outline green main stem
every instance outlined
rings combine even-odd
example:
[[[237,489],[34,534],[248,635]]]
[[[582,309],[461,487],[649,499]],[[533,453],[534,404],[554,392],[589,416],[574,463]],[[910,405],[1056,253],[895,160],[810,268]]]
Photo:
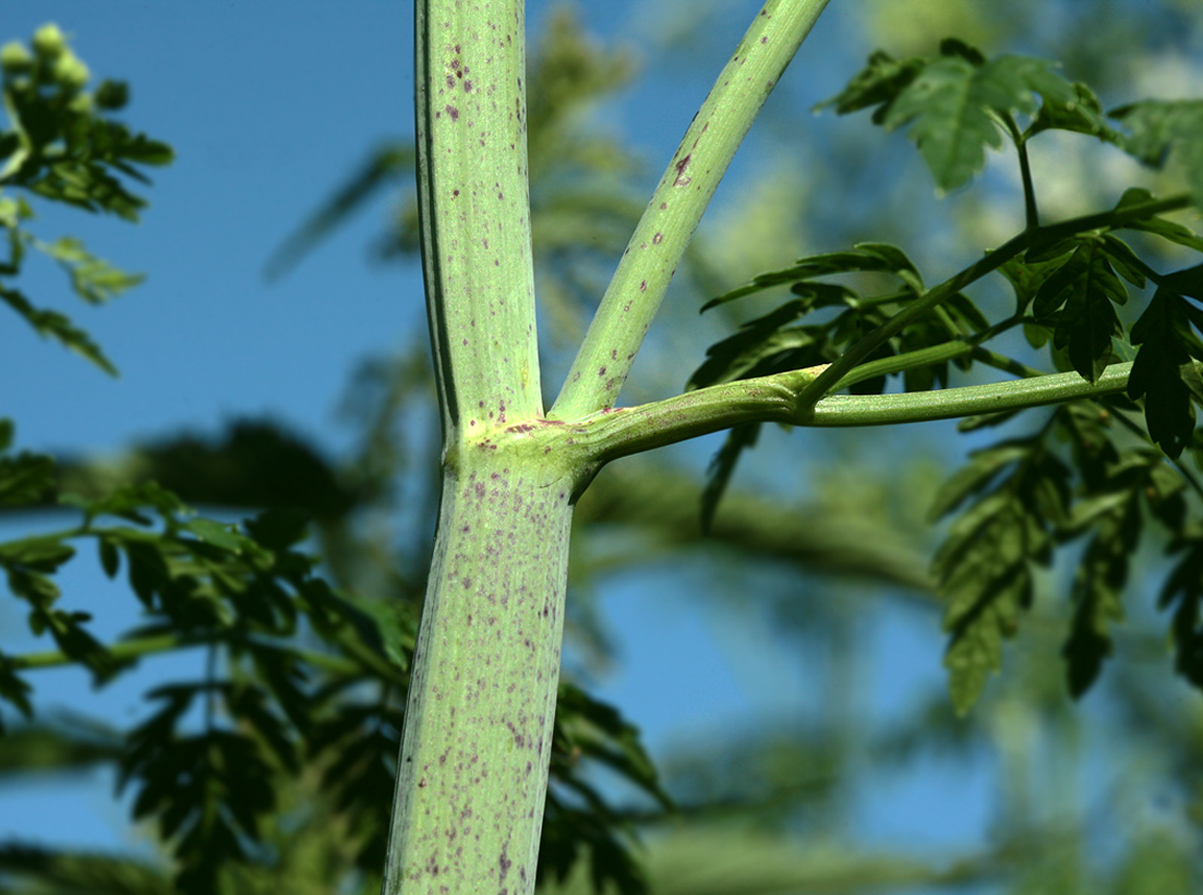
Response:
[[[458,466],[446,470],[435,553],[415,656],[397,776],[397,801],[386,869],[385,893],[532,893],[546,792],[560,658],[574,480],[536,456],[499,461],[492,446],[480,446]]]

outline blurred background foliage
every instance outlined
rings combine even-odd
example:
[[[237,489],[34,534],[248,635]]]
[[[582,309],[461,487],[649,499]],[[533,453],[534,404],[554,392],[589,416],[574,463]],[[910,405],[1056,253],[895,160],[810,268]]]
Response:
[[[698,508],[713,440],[618,463],[598,477],[576,512],[561,717],[542,865],[546,892],[763,893],[1187,893],[1203,884],[1203,708],[1173,675],[1152,600],[1133,600],[1108,671],[1084,704],[1069,700],[1058,655],[1072,567],[1048,573],[1027,630],[971,717],[955,719],[939,674],[889,705],[873,694],[916,649],[897,649],[891,630],[927,630],[936,665],[940,611],[927,571],[934,536],[923,521],[939,478],[975,442],[942,425],[894,432],[766,432],[702,538]],[[342,415],[359,436],[347,454],[330,458],[276,421],[240,420],[216,438],[174,432],[118,455],[58,457],[58,491],[96,502],[151,482],[221,519],[298,510],[313,521],[307,542],[271,543],[247,528],[230,528],[231,550],[258,537],[275,558],[316,554],[316,571],[342,596],[323,627],[316,608],[300,628],[268,632],[293,664],[266,663],[225,627],[203,635],[218,666],[210,679],[264,689],[299,747],[266,763],[273,799],[248,822],[233,818],[232,860],[215,881],[177,876],[188,851],[164,842],[177,864],[0,844],[0,893],[167,893],[180,881],[201,891],[375,892],[406,657],[421,598],[437,499],[438,431],[425,348],[418,343],[392,356],[368,358],[347,389]],[[911,147],[852,118],[813,137],[813,119],[784,82],[696,240],[623,398],[626,404],[676,393],[708,344],[775,300],[772,295],[697,318],[704,300],[796,257],[866,239],[895,241],[927,266],[950,268],[1018,230],[1023,211],[1014,167],[995,157],[981,186],[939,202]],[[558,382],[658,172],[612,114],[647,79],[715,70],[750,12],[747,2],[685,0],[640,5],[631,29],[641,40],[613,45],[589,36],[571,5],[548,14],[531,42],[529,86],[532,219],[547,383]],[[834,8],[849,47],[846,70],[826,73],[832,95],[877,45],[897,56],[930,51],[952,34],[992,52],[1012,50],[1061,60],[1069,77],[1090,82],[1110,106],[1138,97],[1203,95],[1203,8],[1191,0],[1158,2],[866,0]],[[651,578],[667,606],[708,616],[720,637],[780,656],[782,669],[805,680],[805,709],[736,730],[691,731],[656,752],[656,777],[630,724],[584,694],[622,659],[602,608],[609,587],[637,575]],[[286,276],[371,197],[388,192],[396,209],[373,251],[389,263],[416,263],[412,146],[401,139],[369,151],[267,263],[268,277]],[[13,725],[0,744],[0,783],[104,765],[130,768],[129,734],[78,714]],[[1085,141],[1065,142],[1033,162],[1054,172],[1041,202],[1050,219],[1109,205],[1133,176]],[[980,843],[950,846],[895,818],[919,845],[905,849],[866,828],[867,805],[918,800],[933,818],[970,778],[988,806]],[[278,674],[299,664],[315,688],[292,719]],[[228,704],[230,727],[261,746],[270,726]],[[344,630],[369,631],[366,648],[347,645]],[[49,493],[9,514],[49,508]],[[293,595],[309,579],[293,569]]]

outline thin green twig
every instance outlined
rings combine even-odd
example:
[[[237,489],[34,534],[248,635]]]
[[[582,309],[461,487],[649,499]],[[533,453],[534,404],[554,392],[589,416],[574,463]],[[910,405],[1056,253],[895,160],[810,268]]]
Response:
[[[133,639],[109,645],[106,649],[114,659],[123,663],[194,647],[206,646],[210,647],[225,641],[217,634],[197,635],[164,634]],[[7,656],[3,658],[5,665],[13,671],[46,669],[78,664],[78,660],[60,650],[53,650]],[[289,648],[289,652],[300,661],[311,666],[334,674],[351,675],[362,670],[362,666],[354,660],[331,654]]]

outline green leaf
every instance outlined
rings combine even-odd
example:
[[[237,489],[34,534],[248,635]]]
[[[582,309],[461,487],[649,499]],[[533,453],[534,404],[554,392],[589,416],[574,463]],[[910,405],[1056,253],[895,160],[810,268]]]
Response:
[[[116,111],[125,107],[129,101],[129,89],[127,83],[119,81],[105,80],[99,86],[93,95],[97,107],[104,110]]]
[[[565,745],[571,750],[575,747],[583,755],[607,765],[628,781],[638,786],[669,810],[673,801],[660,785],[655,766],[641,743],[638,727],[627,721],[616,708],[592,698],[574,684],[561,683],[557,705],[557,734],[563,736]]]
[[[144,275],[125,273],[105,261],[90,254],[79,239],[64,237],[51,244],[35,243],[37,247],[59,262],[70,275],[73,289],[79,297],[92,304],[102,304],[123,292],[139,284],[145,279]]]
[[[68,317],[60,313],[36,308],[18,291],[0,285],[0,300],[6,303],[21,316],[41,335],[50,337],[89,360],[111,375],[116,376],[117,370],[99,347],[84,330],[77,328]]]
[[[761,356],[761,346],[780,329],[806,312],[806,303],[801,300],[793,300],[781,306],[769,314],[743,324],[739,332],[707,348],[707,358],[692,375],[686,387],[688,391],[721,382],[730,381],[747,372]]]
[[[955,318],[962,322],[968,332],[979,332],[989,327],[989,321],[973,301],[963,293],[958,292],[945,301],[943,306]]]
[[[93,500],[88,500],[71,496],[64,497],[64,501],[78,506],[84,510],[89,521],[106,516],[112,516],[128,520],[142,526],[153,524],[144,511],[151,508],[167,519],[174,520],[191,512],[174,494],[152,481],[139,484],[122,485],[104,496]]]
[[[1168,290],[1178,294],[1188,296],[1203,303],[1203,264],[1164,275],[1161,280],[1161,285]],[[1189,305],[1185,305],[1189,312],[1195,310]],[[1191,319],[1199,319],[1193,315]]]
[[[0,754],[0,780],[20,780],[32,774],[85,771],[111,764],[121,753],[124,738],[120,732],[101,723],[74,717],[57,717],[52,724],[27,725],[8,734]]]
[[[1109,631],[1112,624],[1124,620],[1122,596],[1128,573],[1128,557],[1135,547],[1135,536],[1139,531],[1140,521],[1139,510],[1132,495],[1123,494],[1110,513],[1101,533],[1091,540],[1076,573],[1072,593],[1075,608],[1070,634],[1063,647],[1062,654],[1066,660],[1067,683],[1072,697],[1078,699],[1094,684],[1101,670],[1103,661],[1111,655],[1112,641]]]
[[[1075,244],[1068,241],[1062,241],[1046,248],[1053,254],[1037,253],[1030,249],[1022,258],[1012,258],[999,267],[999,271],[1010,283],[1016,296],[1016,315],[1022,315],[1034,299],[1046,279],[1062,265],[1064,256],[1074,249]]]
[[[129,131],[125,124],[106,117],[103,113],[123,105],[129,94],[120,83],[104,82],[94,96],[85,89],[90,76],[86,67],[72,52],[59,33],[60,49],[55,56],[34,53],[26,72],[6,67],[3,73],[4,105],[11,121],[15,138],[5,147],[7,158],[0,179],[52,200],[68,203],[92,211],[105,211],[133,221],[146,201],[127,190],[117,174],[140,181],[147,179],[133,166],[167,164],[174,158],[170,146]]]
[[[1112,335],[1122,331],[1113,304],[1124,304],[1128,298],[1126,288],[1111,267],[1110,246],[1101,239],[1083,238],[1070,256],[1046,278],[1037,291],[1033,305],[1033,312],[1038,319],[1047,320],[1056,313],[1053,341],[1055,349],[1066,349],[1075,370],[1090,382],[1096,381],[1109,362]]]
[[[1159,217],[1154,217],[1143,220],[1128,222],[1122,229],[1137,230],[1151,233],[1178,245],[1181,245],[1199,252],[1203,252],[1203,238],[1182,224]],[[1140,188],[1129,188],[1123,195],[1116,206],[1116,210],[1153,201],[1157,198],[1150,191]]]
[[[1004,56],[978,65],[959,54],[933,60],[913,79],[893,103],[882,122],[889,130],[910,124],[910,136],[916,142],[940,190],[946,192],[963,185],[985,166],[985,147],[999,148],[1003,141],[996,117],[1014,112],[1034,113],[1037,107],[1034,92],[1069,99],[1058,85],[1065,83],[1051,72],[1051,62],[1016,56]]]
[[[1013,636],[1017,629],[1018,610],[1031,602],[1032,585],[1030,575],[1023,564],[1015,564],[992,578],[979,599],[964,609],[954,622],[945,622],[951,638],[942,663],[949,672],[949,690],[956,713],[965,715],[978,700],[990,675],[1001,668],[1003,639]]]
[[[1176,670],[1196,688],[1203,691],[1203,537],[1195,535],[1177,537],[1170,545],[1170,551],[1184,554],[1167,578],[1159,598],[1159,606],[1164,609],[1172,607],[1171,637],[1174,645]]]
[[[1028,136],[1050,129],[1065,130],[1095,136],[1113,143],[1119,135],[1106,123],[1099,99],[1088,86],[1079,82],[1067,85],[1070,93],[1066,93],[1058,84],[1055,92],[1044,95],[1044,102],[1028,130]]]
[[[285,550],[303,541],[307,535],[310,518],[306,513],[297,510],[283,509],[269,509],[244,523],[247,532],[254,541],[270,550]]]
[[[29,537],[0,544],[0,565],[5,567],[18,566],[28,569],[46,573],[56,572],[58,567],[75,555],[74,548],[55,535]]]
[[[909,286],[917,291],[923,291],[917,269],[901,249],[885,243],[862,243],[849,250],[809,256],[798,260],[794,266],[756,276],[751,282],[722,294],[702,305],[701,312],[736,299],[780,285],[808,280],[823,276],[860,272],[890,272],[900,277]],[[843,287],[827,286],[839,290],[838,295],[849,297],[855,294]]]
[[[106,538],[102,537],[98,541],[98,546],[100,561],[105,574],[112,580],[120,569],[120,552],[113,542]]]
[[[51,502],[57,489],[57,475],[56,466],[52,457],[23,452],[15,456],[0,456],[0,507],[13,507],[32,506]]]
[[[370,635],[379,641],[380,647],[389,660],[398,668],[408,668],[416,634],[414,627],[411,608],[397,600],[382,600],[348,597],[347,602],[356,614],[370,619],[373,623]],[[353,618],[352,622],[362,630],[363,618]]]
[[[49,630],[60,650],[72,661],[84,666],[93,673],[94,685],[99,686],[114,678],[124,667],[128,667],[131,662],[118,660],[107,648],[82,626],[82,622],[90,621],[91,617],[85,613],[74,613],[38,608],[34,610],[37,618],[37,626]]]
[[[847,87],[838,95],[815,106],[813,111],[817,112],[832,106],[842,115],[873,106],[879,106],[871,118],[875,124],[882,124],[892,105],[901,93],[924,67],[926,60],[917,58],[901,61],[896,60],[887,53],[877,50],[869,57],[867,66],[852,79]]]
[[[1144,399],[1146,424],[1151,437],[1171,457],[1178,457],[1193,436],[1195,417],[1190,390],[1183,380],[1182,367],[1191,362],[1183,333],[1189,326],[1183,298],[1163,287],[1157,290],[1145,311],[1132,327],[1131,342],[1140,345],[1129,378],[1127,393],[1132,400]]]
[[[700,520],[703,533],[710,531],[719,504],[742,453],[755,445],[761,425],[757,423],[737,427],[730,430],[723,445],[713,459],[708,469],[707,483],[702,495]]]
[[[196,700],[219,700],[228,709],[247,708],[244,698],[232,683],[204,683],[168,685],[151,692],[150,697],[165,700],[163,707],[131,732],[119,775],[119,790],[137,781],[133,812],[135,819],[157,818],[161,839],[172,842],[178,870],[177,887],[185,895],[217,895],[218,867],[248,860],[248,846],[260,844],[260,820],[275,807],[276,797],[272,782],[275,769],[261,743],[243,733],[211,727],[196,735],[181,735],[178,728],[181,717]]]
[[[333,796],[337,807],[361,833],[363,843],[356,858],[357,865],[363,870],[378,873],[385,856],[389,820],[387,807],[378,796],[381,791],[387,792],[395,786],[392,764],[398,746],[395,735],[403,723],[399,709],[391,709],[378,703],[362,704],[343,700],[317,721],[307,740],[311,755],[326,760],[321,780],[322,789]]]
[[[0,698],[14,707],[27,719],[33,717],[33,709],[28,695],[32,692],[32,687],[14,670],[10,659],[0,652]],[[0,717],[0,735],[6,733],[2,717]]]
[[[932,572],[945,603],[944,627],[950,634],[944,663],[949,672],[949,688],[957,712],[964,714],[979,697],[990,674],[1001,666],[1003,640],[1016,634],[1020,611],[1029,607],[1033,590],[1031,565],[1050,563],[1054,532],[1065,520],[1070,499],[1069,468],[1046,450],[1038,437],[1021,441],[1006,442],[976,455],[968,470],[961,471],[940,498],[940,505],[955,505],[971,495],[983,494],[953,522],[932,563]],[[997,481],[999,473],[1009,466],[1007,474]],[[993,490],[981,493],[995,479]]]
[[[237,526],[204,518],[197,518],[189,520],[183,524],[182,528],[197,536],[202,541],[232,553],[239,553],[242,549],[246,542],[246,538],[237,532]]]
[[[1144,289],[1146,282],[1146,266],[1126,243],[1110,233],[1105,233],[1100,237],[1108,261],[1115,270],[1128,282],[1138,289]]]
[[[12,593],[36,607],[50,606],[60,597],[61,591],[51,578],[44,574],[17,565],[7,569],[8,586]],[[45,619],[32,612],[29,618],[30,629],[37,637],[45,631]]]
[[[970,496],[983,490],[1002,469],[1023,459],[1030,451],[1030,444],[1023,442],[1012,442],[1008,441],[971,453],[971,462],[959,469],[941,485],[928,512],[928,522],[934,522],[953,511]]]
[[[1203,202],[1203,100],[1184,100],[1176,101],[1148,100],[1124,106],[1110,112],[1110,116],[1122,122],[1130,132],[1120,140],[1118,145],[1147,165],[1161,169],[1171,154],[1184,166],[1187,181],[1198,203]]]

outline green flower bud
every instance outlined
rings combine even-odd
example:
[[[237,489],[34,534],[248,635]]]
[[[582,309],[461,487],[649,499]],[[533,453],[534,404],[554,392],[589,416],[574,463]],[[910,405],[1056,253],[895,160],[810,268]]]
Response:
[[[15,73],[28,70],[33,62],[33,58],[25,47],[19,41],[12,41],[0,48],[0,68],[9,73]]]
[[[54,80],[71,89],[80,89],[87,83],[90,77],[90,71],[82,61],[68,50],[56,59],[53,69]]]
[[[39,56],[50,59],[56,59],[66,48],[66,39],[57,25],[53,23],[49,23],[38,29],[34,34],[32,42],[34,50]]]

